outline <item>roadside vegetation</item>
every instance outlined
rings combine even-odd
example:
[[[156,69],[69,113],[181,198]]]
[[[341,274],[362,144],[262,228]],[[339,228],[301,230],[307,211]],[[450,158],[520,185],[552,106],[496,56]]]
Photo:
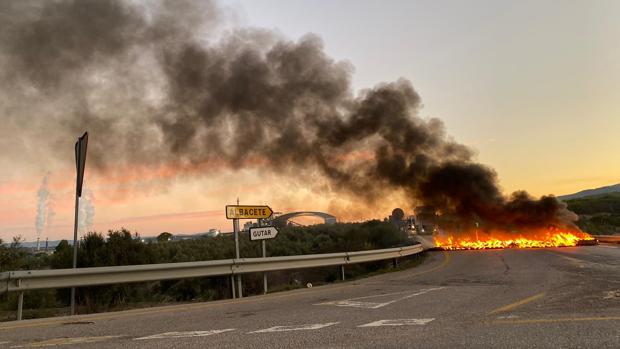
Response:
[[[85,235],[78,245],[78,267],[92,267],[200,261],[234,258],[234,239],[229,235],[191,240],[169,241],[169,235],[152,242],[142,242],[138,234],[122,229],[110,231],[106,234],[92,232]],[[276,239],[267,242],[267,256],[281,256],[379,249],[410,244],[407,235],[391,223],[375,220],[362,223],[346,223],[282,228]],[[77,288],[78,313],[86,313],[116,310],[174,302],[203,301],[230,298],[230,277],[217,277],[174,280],[133,284]],[[27,269],[47,269],[70,268],[72,264],[72,246],[64,239],[51,255],[32,255],[22,248],[18,237],[10,245],[0,246],[0,271]],[[339,267],[315,269],[268,273],[270,291],[305,287],[308,282],[317,285],[340,280]],[[32,291],[25,294],[24,317],[29,318],[66,314],[69,300],[70,289]],[[392,263],[387,261],[347,266],[346,277],[350,278],[380,272]],[[0,295],[0,320],[14,320],[17,294]],[[250,242],[246,232],[240,236],[241,257],[262,257],[261,242]],[[262,274],[243,275],[244,295],[262,294]],[[412,262],[407,262],[402,265],[407,266]]]
[[[583,198],[567,200],[568,209],[578,214],[580,218],[577,224],[583,230],[589,233],[597,235],[607,235],[620,234],[620,193],[611,193]]]

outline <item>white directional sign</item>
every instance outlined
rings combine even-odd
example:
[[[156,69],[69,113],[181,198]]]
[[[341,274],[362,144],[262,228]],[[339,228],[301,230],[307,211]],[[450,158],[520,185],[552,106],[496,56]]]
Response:
[[[253,227],[249,229],[250,239],[251,241],[259,240],[272,239],[276,237],[278,233],[278,231],[275,227],[271,226],[267,226],[269,227]]]

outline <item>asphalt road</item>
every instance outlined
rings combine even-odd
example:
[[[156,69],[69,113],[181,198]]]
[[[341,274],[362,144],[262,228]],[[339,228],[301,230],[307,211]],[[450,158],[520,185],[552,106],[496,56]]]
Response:
[[[57,346],[89,348],[405,348],[620,348],[620,245],[599,245],[574,248],[437,252],[428,252],[429,258],[419,267],[356,281],[250,298],[65,318],[33,320],[0,324],[0,348]]]

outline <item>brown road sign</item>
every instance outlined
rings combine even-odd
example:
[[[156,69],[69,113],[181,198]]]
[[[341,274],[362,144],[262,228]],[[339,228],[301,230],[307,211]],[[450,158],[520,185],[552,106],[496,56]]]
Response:
[[[272,209],[268,206],[240,205],[226,205],[226,215],[227,219],[265,219],[271,217],[273,213]]]

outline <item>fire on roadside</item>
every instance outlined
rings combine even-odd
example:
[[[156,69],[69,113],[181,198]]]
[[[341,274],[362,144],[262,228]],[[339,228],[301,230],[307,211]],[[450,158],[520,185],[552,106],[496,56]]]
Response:
[[[435,235],[434,241],[437,248],[446,250],[491,249],[514,248],[535,248],[558,247],[568,247],[595,242],[594,238],[588,234],[577,230],[569,230],[563,231],[553,228],[548,228],[550,229],[529,231],[526,233],[508,233],[500,231],[484,232],[475,231],[468,233],[461,233],[453,235],[448,234],[444,235]]]

